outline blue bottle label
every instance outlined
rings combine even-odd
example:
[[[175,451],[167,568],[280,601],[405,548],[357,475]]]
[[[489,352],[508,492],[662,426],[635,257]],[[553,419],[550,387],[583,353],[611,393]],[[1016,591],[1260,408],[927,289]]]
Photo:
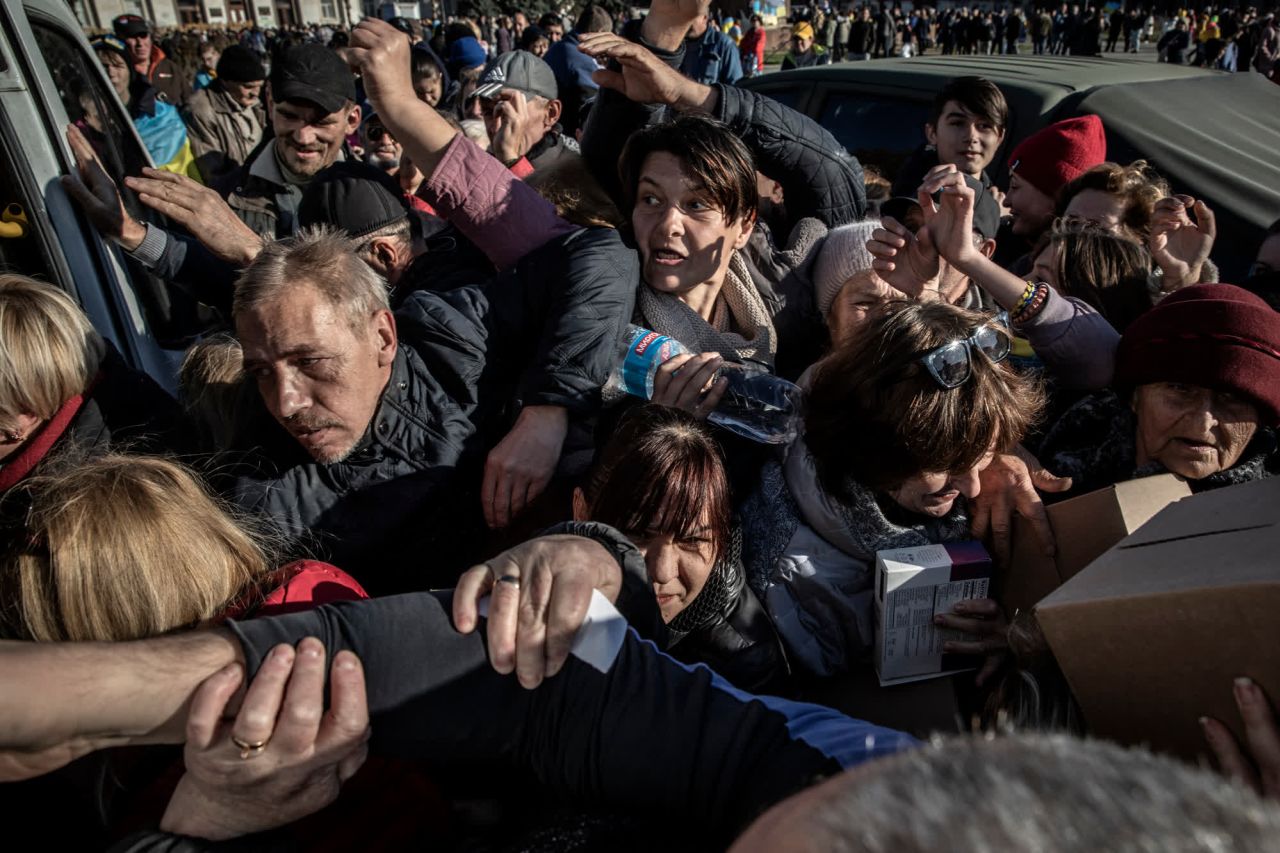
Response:
[[[650,377],[653,370],[673,354],[672,339],[657,332],[643,330],[643,334],[638,332],[632,339],[622,366],[622,382],[624,390],[629,394],[646,399],[650,398],[649,385]]]

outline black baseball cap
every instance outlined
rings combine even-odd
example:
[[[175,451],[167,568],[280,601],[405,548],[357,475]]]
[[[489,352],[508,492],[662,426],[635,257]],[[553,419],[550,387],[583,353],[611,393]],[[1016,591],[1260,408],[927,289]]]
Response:
[[[149,23],[141,17],[133,14],[127,14],[116,17],[112,22],[113,32],[119,38],[126,38],[149,34],[151,30]]]
[[[316,104],[328,114],[336,112],[349,102],[355,102],[357,98],[354,77],[343,60],[333,50],[318,44],[305,44],[286,49],[272,70],[271,77],[271,96],[277,102],[304,101]]]
[[[341,161],[323,170],[310,181],[300,201],[298,213],[299,226],[329,225],[344,230],[353,238],[359,238],[408,218],[413,221],[405,195],[396,181],[384,172],[370,165],[354,161]]]
[[[973,217],[973,229],[985,239],[995,239],[1000,227],[1001,217],[999,205],[981,182],[969,175],[963,175],[964,179],[975,194],[975,205]],[[904,224],[921,209],[917,198],[902,196],[898,196],[882,202],[878,211],[882,217],[891,217]],[[935,201],[940,198],[941,192],[934,194]]]
[[[250,83],[264,80],[267,76],[265,67],[257,54],[238,44],[231,44],[224,49],[216,66],[217,79],[240,83]]]

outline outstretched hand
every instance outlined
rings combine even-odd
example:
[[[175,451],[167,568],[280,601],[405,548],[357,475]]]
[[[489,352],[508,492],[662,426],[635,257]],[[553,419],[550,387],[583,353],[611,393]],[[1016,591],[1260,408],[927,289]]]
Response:
[[[642,35],[647,42],[665,50],[676,50],[684,40],[690,27],[697,18],[709,12],[710,0],[654,0],[650,4],[649,11],[642,23]]]
[[[593,72],[593,78],[598,85],[618,91],[634,102],[645,104],[661,104],[683,109],[710,109],[707,103],[714,95],[714,89],[696,83],[669,66],[642,45],[611,33],[583,34],[580,44],[581,51],[603,63],[614,59],[622,69],[618,71],[604,69]]]
[[[997,454],[990,465],[979,474],[981,487],[978,496],[970,503],[973,509],[972,532],[975,539],[985,539],[990,536],[993,554],[997,562],[1007,565],[1011,555],[1012,522],[1015,515],[1020,516],[1032,525],[1046,555],[1053,556],[1056,552],[1056,543],[1044,505],[1036,489],[1054,493],[1067,491],[1072,485],[1071,478],[1058,477],[1047,471],[1039,462],[1019,448],[1019,452]]]
[[[216,257],[236,267],[247,267],[262,250],[262,238],[247,226],[216,191],[185,176],[162,170],[145,168],[141,177],[127,177],[124,183],[137,194],[141,202],[180,224],[193,235]]]
[[[973,264],[986,258],[973,242],[973,214],[976,202],[974,191],[954,165],[948,164],[930,169],[918,191],[918,200],[924,213],[925,225],[939,254],[950,264],[969,275]],[[939,201],[934,200],[934,193],[940,193]]]
[[[1270,702],[1261,687],[1249,678],[1236,678],[1233,689],[1234,697],[1244,725],[1245,743],[1241,745],[1229,729],[1220,721],[1206,717],[1201,719],[1202,728],[1223,774],[1249,787],[1261,795],[1274,799],[1280,799],[1280,725]]]
[[[980,687],[998,671],[1008,653],[1008,621],[1000,604],[993,599],[967,599],[956,602],[950,613],[934,616],[934,622],[937,627],[958,631],[972,638],[963,640],[948,640],[943,643],[943,652],[951,654],[983,655],[984,662],[975,679],[975,684]]]
[[[558,406],[529,406],[524,408],[510,432],[494,447],[487,457],[482,482],[482,507],[486,522],[492,528],[506,528],[533,501],[545,490],[555,473],[568,429],[568,410]]]
[[[1157,202],[1153,210],[1150,226],[1149,248],[1153,258],[1163,273],[1161,288],[1167,292],[1199,282],[1216,238],[1216,218],[1212,210],[1202,201],[1182,195],[1169,197]],[[1194,215],[1194,222],[1188,214],[1188,210]]]
[[[503,164],[509,164],[526,155],[540,137],[542,128],[538,124],[538,120],[529,107],[528,101],[523,92],[513,89],[505,89],[498,93],[494,106],[496,128],[491,140],[491,151]]]
[[[662,363],[654,375],[654,391],[650,402],[655,404],[683,410],[701,420],[706,418],[720,403],[728,389],[729,380],[719,372],[724,366],[724,358],[718,353],[709,352],[700,354],[684,353],[675,356]]]
[[[366,17],[352,29],[347,47],[339,49],[338,53],[353,71],[361,76],[366,96],[380,116],[395,112],[397,105],[418,101],[411,80],[410,45],[403,33],[388,23],[376,18]]]
[[[456,629],[465,634],[477,629],[480,600],[490,595],[486,632],[490,661],[496,671],[504,675],[515,671],[521,685],[531,690],[560,671],[568,657],[578,630],[583,625],[594,589],[614,602],[621,590],[622,576],[616,559],[601,545],[592,539],[565,535],[541,537],[517,546],[461,575],[453,595],[453,616]]]

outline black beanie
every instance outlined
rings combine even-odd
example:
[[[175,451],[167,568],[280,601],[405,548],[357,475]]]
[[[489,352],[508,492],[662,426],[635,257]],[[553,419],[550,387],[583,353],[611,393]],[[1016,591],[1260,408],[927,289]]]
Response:
[[[266,70],[260,59],[251,50],[239,45],[231,45],[224,49],[216,67],[217,78],[231,82],[244,83],[263,81],[266,77]]]

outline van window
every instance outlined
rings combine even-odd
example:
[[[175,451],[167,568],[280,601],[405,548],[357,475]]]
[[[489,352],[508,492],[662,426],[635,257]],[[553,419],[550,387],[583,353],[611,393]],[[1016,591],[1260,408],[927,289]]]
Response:
[[[929,117],[929,104],[888,97],[837,91],[828,92],[817,121],[865,165],[872,165],[891,182],[895,179],[911,152],[924,142],[924,125]]]
[[[71,122],[81,128],[92,142],[107,172],[115,180],[127,210],[138,220],[164,225],[163,217],[141,204],[134,193],[123,185],[123,176],[139,174],[148,160],[128,123],[128,117],[120,112],[98,70],[87,65],[97,61],[92,52],[84,53],[78,42],[55,26],[32,17],[30,21],[39,48],[57,88],[57,94]],[[151,275],[139,264],[128,259],[126,265],[134,293],[146,314],[148,323],[162,346],[173,349],[182,348],[203,331],[209,320],[188,295]]]
[[[0,137],[0,273],[13,272],[32,276],[47,281],[53,281],[50,267],[32,229],[37,225],[30,219],[36,215],[29,205],[24,189],[19,182],[19,174],[13,153]]]

